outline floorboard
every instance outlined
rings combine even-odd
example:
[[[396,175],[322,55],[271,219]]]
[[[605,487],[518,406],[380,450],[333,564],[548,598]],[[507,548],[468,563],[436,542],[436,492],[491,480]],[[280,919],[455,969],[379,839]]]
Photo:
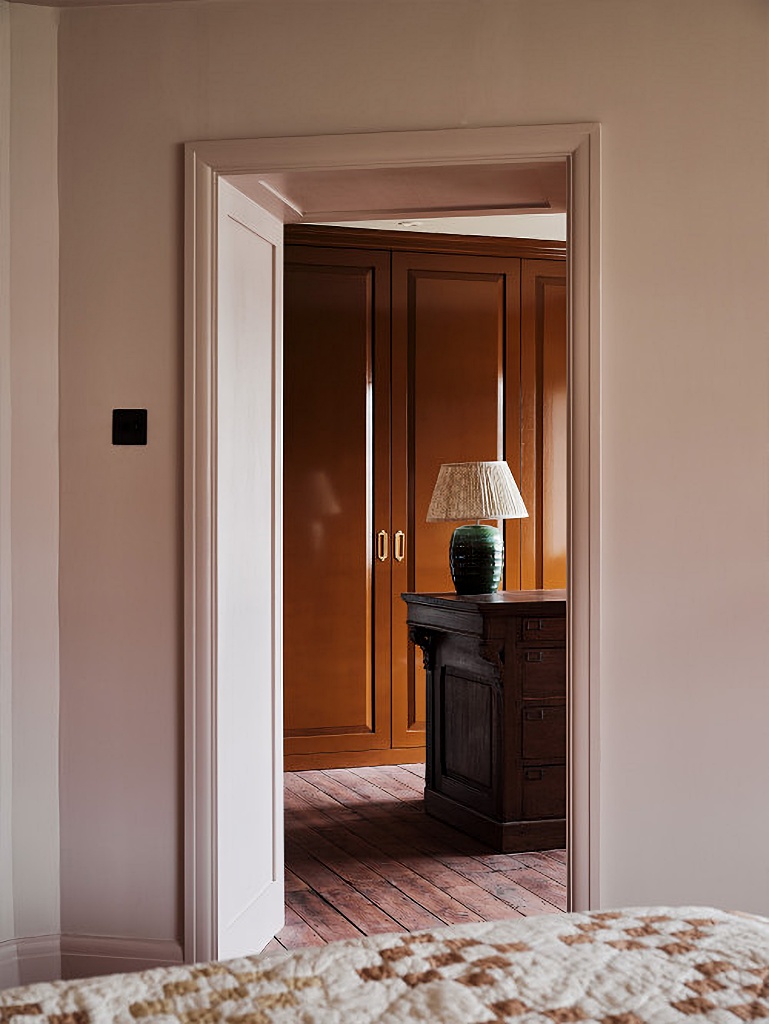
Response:
[[[424,764],[294,772],[285,774],[286,860],[286,925],[265,952],[321,945],[334,940],[384,932],[414,931],[439,925],[556,913],[566,908],[566,858],[563,850],[501,855],[423,813]]]

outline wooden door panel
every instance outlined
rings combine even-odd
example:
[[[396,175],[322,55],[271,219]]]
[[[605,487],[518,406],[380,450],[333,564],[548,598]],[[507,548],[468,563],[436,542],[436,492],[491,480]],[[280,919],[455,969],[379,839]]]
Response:
[[[565,265],[560,260],[523,260],[521,286],[521,446],[522,450],[521,487],[530,517],[521,522],[521,586],[525,589],[560,589],[566,587],[567,481],[567,322]]]
[[[406,532],[406,559],[393,565],[393,745],[404,746],[424,743],[425,693],[421,656],[407,645],[406,609],[399,596],[402,591],[444,592],[453,590],[448,561],[448,545],[456,523],[426,523],[427,510],[441,463],[505,458],[505,366],[519,362],[519,263],[517,259],[396,253],[393,257],[393,529]],[[518,566],[514,544],[507,578],[517,583]]]
[[[390,530],[389,511],[389,255],[382,253],[287,246],[285,279],[284,576],[284,622],[285,730],[287,755],[372,749],[390,747],[389,624],[390,563],[374,558],[374,534]]]

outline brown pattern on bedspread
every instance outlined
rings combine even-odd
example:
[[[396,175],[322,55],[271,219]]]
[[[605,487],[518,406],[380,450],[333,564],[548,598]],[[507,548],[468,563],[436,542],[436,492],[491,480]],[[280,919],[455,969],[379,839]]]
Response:
[[[379,935],[262,959],[256,957],[192,966],[180,966],[81,981],[40,984],[0,992],[0,1024],[371,1024],[375,1022],[441,1024],[573,1024],[590,1021],[606,1024],[695,1024],[698,1020],[726,1024],[769,1019],[769,921],[700,908],[649,908],[598,913],[557,915],[525,920],[472,924],[413,934]]]

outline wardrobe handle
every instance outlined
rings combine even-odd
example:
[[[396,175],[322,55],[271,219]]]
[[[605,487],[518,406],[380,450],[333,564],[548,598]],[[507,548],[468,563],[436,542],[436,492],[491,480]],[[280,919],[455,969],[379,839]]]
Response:
[[[406,551],[406,539],[404,531],[399,530],[394,535],[394,557],[396,561],[401,562],[404,560]]]
[[[377,557],[381,563],[388,559],[388,535],[387,531],[381,530],[377,535],[376,547]]]

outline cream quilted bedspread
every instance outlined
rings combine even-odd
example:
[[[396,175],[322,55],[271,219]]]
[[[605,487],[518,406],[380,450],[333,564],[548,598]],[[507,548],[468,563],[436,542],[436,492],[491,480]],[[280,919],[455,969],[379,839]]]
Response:
[[[606,1024],[658,1024],[706,1021],[728,1024],[769,1018],[769,921],[732,915],[708,908],[647,908],[600,913],[555,915],[525,920],[465,925],[412,934],[390,934],[343,942],[266,959],[250,958],[192,966],[182,966],[80,981],[39,984],[0,992],[0,1024],[178,1024],[368,1024],[375,1021],[390,1024],[495,1024],[506,1021],[545,1024],[597,1021]]]

